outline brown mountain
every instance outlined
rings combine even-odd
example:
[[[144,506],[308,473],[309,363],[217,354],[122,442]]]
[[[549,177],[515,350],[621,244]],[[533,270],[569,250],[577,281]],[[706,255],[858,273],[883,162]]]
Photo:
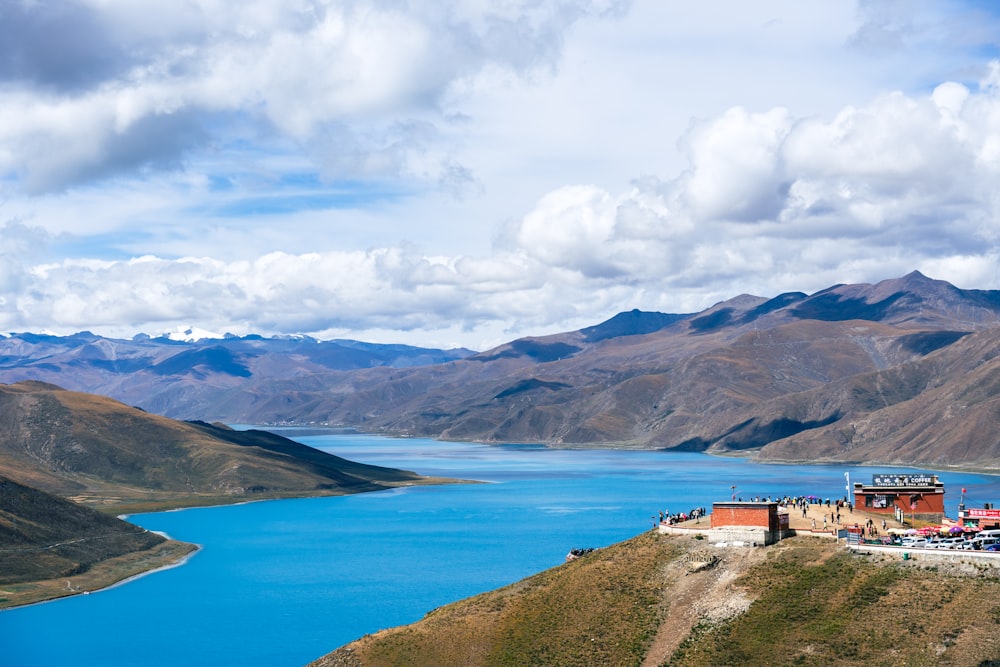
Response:
[[[145,551],[166,541],[164,537],[88,507],[24,486],[4,477],[0,477],[0,586],[76,575],[86,571],[99,562],[138,551]]]
[[[162,507],[205,504],[277,497],[353,493],[433,481],[410,472],[356,463],[262,431],[238,431],[208,424],[180,422],[148,413],[104,397],[68,391],[43,383],[27,382],[0,387],[0,475],[44,491],[80,501],[108,505]]]
[[[0,382],[13,383],[25,380],[44,381],[72,390],[111,396],[158,414],[179,418],[208,418],[212,411],[204,411],[205,405],[226,404],[229,392],[259,392],[261,387],[304,384],[311,375],[377,367],[402,368],[446,362],[473,354],[468,349],[440,350],[401,345],[380,345],[348,340],[320,341],[307,336],[279,336],[268,338],[255,335],[184,341],[140,335],[130,340],[107,339],[85,331],[67,337],[28,333],[0,334]]]
[[[560,446],[589,445],[737,452],[778,460],[828,460],[994,468],[1000,466],[992,368],[1000,329],[1000,291],[963,290],[917,273],[875,284],[837,285],[813,294],[793,292],[767,298],[742,294],[699,313],[678,315],[630,311],[580,331],[512,341],[494,349],[440,363],[349,368],[311,365],[291,372],[238,355],[239,368],[204,351],[178,359],[178,352],[151,367],[112,361],[114,346],[106,340],[87,343],[88,373],[80,376],[65,355],[50,355],[51,362],[8,348],[0,365],[0,379],[13,372],[38,379],[72,378],[81,388],[170,416],[233,423],[311,423],[352,426],[364,431],[492,442],[541,442]]]
[[[1000,339],[1000,293],[959,289],[916,273],[874,285],[840,285],[809,296],[793,292],[771,299],[743,296],[630,335],[620,321],[562,335],[520,340],[450,364],[410,369],[371,369],[340,378],[303,400],[285,417],[349,424],[370,430],[492,442],[531,441],[563,445],[590,444],[749,453],[767,460],[881,462],[994,469],[1000,466],[995,358]]]

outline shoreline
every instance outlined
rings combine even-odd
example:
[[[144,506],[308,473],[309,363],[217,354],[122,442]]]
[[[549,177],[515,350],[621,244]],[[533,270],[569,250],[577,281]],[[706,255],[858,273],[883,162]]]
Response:
[[[174,540],[169,540],[181,544],[187,544],[195,547],[183,555],[177,560],[166,564],[162,566],[149,569],[127,577],[102,588],[92,591],[92,593],[98,593],[118,587],[152,574],[159,572],[181,567],[186,564],[203,549],[203,545],[194,543],[178,542]]]
[[[116,567],[124,566],[127,570],[130,562],[137,558],[141,561],[148,552],[135,552],[99,563],[82,575],[0,586],[0,612],[55,601],[62,598],[99,592],[120,586],[153,573],[183,566],[202,549],[202,545],[177,541],[161,531],[151,531],[164,536],[168,541],[152,549],[157,552],[170,544],[171,554],[160,561],[124,574],[113,572]],[[860,467],[895,466],[925,470],[942,473],[969,473],[995,477],[1000,476],[1000,470],[979,468],[972,466],[948,466],[922,467],[918,464],[883,464],[875,462],[815,461],[786,459],[776,460],[760,460],[757,456],[759,449],[738,452],[726,451],[676,452],[670,449],[628,446],[615,446],[609,443],[550,444],[541,442],[525,443],[499,443],[477,442],[485,446],[531,446],[555,450],[598,450],[704,454],[711,457],[743,459],[751,463],[762,465],[856,466]],[[178,499],[179,504],[173,505],[167,501],[152,501],[157,507],[144,508],[142,503],[121,503],[130,510],[116,516],[127,521],[134,515],[242,505],[268,501],[344,496],[392,491],[399,492],[412,487],[452,484],[489,483],[485,481],[422,476],[420,480],[391,485],[384,488],[344,493],[318,491],[281,494],[265,497],[238,499],[218,496],[199,499],[190,497]],[[95,582],[71,588],[60,588],[56,584],[74,579],[87,581],[88,577],[95,577]],[[6,588],[15,589],[22,587],[35,588],[35,592],[20,596]],[[24,602],[11,602],[19,597],[28,597]],[[372,437],[388,437],[384,434],[371,433]],[[388,436],[403,439],[413,436]],[[111,567],[111,572],[101,571]]]
[[[97,563],[84,573],[44,580],[0,585],[0,612],[54,602],[65,598],[102,592],[156,572],[172,569],[183,565],[203,548],[199,545],[170,539],[145,551],[133,552]],[[73,585],[74,580],[81,583]]]
[[[0,612],[56,601],[65,598],[96,593],[114,588],[151,574],[183,566],[202,549],[203,545],[176,540],[163,531],[151,531],[147,531],[163,536],[167,541],[146,551],[129,553],[97,563],[86,572],[75,576],[0,585]],[[414,487],[453,484],[475,484],[488,482],[434,477],[424,477],[422,481],[390,485],[385,488],[349,493],[306,493],[237,500],[225,503],[225,498],[211,498],[217,501],[206,504],[187,504],[159,509],[133,511],[115,515],[121,520],[128,521],[133,515],[239,506],[263,502],[357,495],[367,493],[402,492]],[[56,584],[74,579],[87,581],[92,578],[94,582],[67,589]],[[130,568],[131,562],[137,559],[140,563],[149,556],[155,559],[148,567]],[[150,553],[166,549],[172,551],[165,561]],[[121,566],[129,572],[123,575],[114,571]],[[15,601],[19,598],[27,598],[22,602]]]
[[[320,497],[336,497],[388,491],[424,486],[437,486],[455,484],[471,484],[484,483],[480,480],[470,480],[421,475],[419,479],[396,483],[383,483],[380,488],[367,489],[355,491],[339,489],[315,489],[265,494],[255,497],[216,495],[200,497],[196,496],[180,496],[173,499],[167,498],[152,500],[128,500],[101,505],[77,500],[81,504],[97,509],[102,512],[111,513],[120,518],[141,514],[178,511],[192,509],[231,506],[275,500],[287,500]]]
[[[760,459],[757,455],[762,451],[760,447],[736,451],[685,450],[629,443],[554,443],[541,441],[503,442],[476,440],[456,440],[428,435],[417,436],[401,433],[363,431],[351,426],[323,427],[288,424],[283,424],[282,429],[309,428],[320,431],[352,432],[359,435],[400,439],[422,438],[444,442],[464,442],[494,447],[511,446],[534,446],[557,450],[602,450],[675,453],[694,453],[723,458],[741,458],[757,464],[792,465],[815,465],[871,467],[903,467],[942,473],[953,472],[971,473],[1000,477],[1000,463],[995,466],[957,463],[953,464],[941,463],[936,464],[915,462],[908,463],[879,461],[788,459]]]

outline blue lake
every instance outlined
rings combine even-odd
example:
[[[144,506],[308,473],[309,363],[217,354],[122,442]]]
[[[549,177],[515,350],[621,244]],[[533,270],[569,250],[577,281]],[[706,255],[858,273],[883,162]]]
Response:
[[[596,450],[556,450],[533,446],[496,446],[273,429],[287,436],[356,461],[413,470],[424,474],[480,480],[488,483],[422,487],[342,497],[275,501],[132,516],[134,523],[204,547],[183,566],[156,572],[108,590],[0,613],[0,642],[4,667],[27,665],[137,666],[142,665],[301,665],[368,632],[417,620],[437,606],[507,584],[561,563],[570,548],[606,546],[649,529],[659,510],[683,511],[729,498],[734,484],[740,497],[810,494],[833,498],[845,496],[845,471],[853,481],[870,482],[872,473],[910,470],[896,467],[764,465],[698,454]],[[948,515],[955,516],[961,487],[966,487],[969,506],[1000,501],[1000,477],[944,472]]]

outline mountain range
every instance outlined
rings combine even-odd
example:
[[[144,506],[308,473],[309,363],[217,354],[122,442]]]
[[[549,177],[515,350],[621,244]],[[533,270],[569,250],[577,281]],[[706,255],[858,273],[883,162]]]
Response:
[[[233,423],[293,423],[347,426],[370,432],[492,442],[537,442],[560,446],[600,446],[736,453],[774,461],[833,461],[990,469],[1000,468],[1000,375],[1000,291],[964,290],[917,273],[875,284],[836,285],[812,294],[792,292],[769,298],[742,294],[698,313],[674,314],[628,311],[587,329],[548,336],[521,338],[484,352],[428,350],[337,341],[335,347],[307,338],[235,338],[190,342],[145,338],[121,342],[84,333],[65,338],[18,333],[0,340],[0,381],[41,380],[71,389],[110,396],[150,412],[178,418]]]

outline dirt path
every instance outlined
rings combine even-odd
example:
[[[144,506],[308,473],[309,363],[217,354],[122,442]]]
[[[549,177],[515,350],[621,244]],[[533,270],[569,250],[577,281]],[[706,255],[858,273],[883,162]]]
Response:
[[[733,582],[750,567],[766,559],[771,548],[749,547],[715,547],[700,543],[684,557],[673,561],[664,574],[667,584],[664,602],[666,613],[642,667],[657,667],[665,663],[700,619],[720,621],[730,618],[746,610],[752,601],[743,591],[733,586]],[[837,508],[818,504],[808,506],[804,516],[801,509],[789,508],[790,527],[805,535],[814,534],[829,537],[839,529],[857,523],[863,525],[870,517],[875,523],[878,530],[882,535],[882,516],[844,508],[840,509],[840,523],[836,521]],[[900,524],[886,516],[886,528],[897,528]]]
[[[665,575],[670,583],[666,590],[667,611],[651,647],[644,660],[643,667],[657,667],[667,661],[701,618],[718,621],[730,618],[746,610],[752,601],[743,591],[733,586],[733,582],[751,566],[764,560],[767,556],[765,548],[733,547],[724,548],[706,547],[694,550],[685,557],[672,562]]]

